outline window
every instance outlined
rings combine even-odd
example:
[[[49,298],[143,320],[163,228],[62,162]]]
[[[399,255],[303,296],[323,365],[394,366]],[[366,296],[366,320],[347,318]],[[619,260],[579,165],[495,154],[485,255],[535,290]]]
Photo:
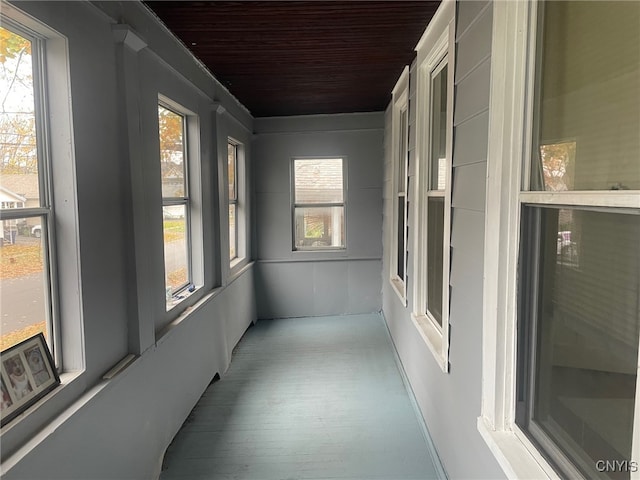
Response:
[[[237,222],[238,198],[237,169],[238,159],[238,144],[229,140],[228,143],[228,176],[229,210],[229,255],[231,262],[238,257],[238,220]]]
[[[168,311],[192,290],[191,269],[190,214],[190,202],[188,184],[188,167],[186,129],[186,116],[178,112],[175,106],[170,106],[165,102],[161,102],[158,107],[162,196],[166,307]]]
[[[0,116],[0,225],[2,229],[0,240],[0,291],[2,307],[2,331],[0,349],[5,349],[40,332],[44,334],[60,368],[60,358],[55,339],[58,334],[58,318],[56,310],[57,285],[53,273],[53,263],[55,259],[55,245],[53,231],[54,221],[52,205],[48,133],[45,127],[44,72],[41,68],[45,41],[3,16],[0,36],[3,57],[0,72],[0,96],[3,100]]]
[[[293,200],[294,250],[345,249],[345,209],[344,176],[345,161],[341,158],[325,158],[323,159],[293,159],[293,170],[294,191]]]
[[[392,196],[393,209],[392,214],[393,224],[391,244],[390,278],[391,284],[405,306],[406,304],[406,290],[407,233],[408,199],[407,193],[409,184],[408,170],[409,152],[408,82],[409,72],[406,66],[393,91],[392,124],[393,163],[392,186]]]
[[[426,312],[441,328],[443,324],[443,265],[446,252],[444,252],[445,216],[449,217],[449,209],[445,209],[446,184],[449,173],[449,161],[447,153],[447,119],[447,87],[448,83],[447,74],[447,61],[446,56],[431,74],[430,82],[431,86],[430,130],[429,134],[430,144],[428,159],[429,184],[426,191],[427,258],[427,274],[426,289],[427,293]]]
[[[562,474],[574,477],[576,470],[586,477],[629,478],[632,457],[633,425],[637,423],[636,391],[640,334],[640,202],[617,193],[640,190],[640,7],[636,4],[583,4],[571,2],[547,2],[540,7],[541,27],[537,36],[539,59],[530,168],[520,197],[522,208],[520,307],[518,328],[520,373],[516,421]],[[621,467],[602,471],[598,461],[610,461]],[[598,37],[588,35],[595,25],[601,25]],[[602,62],[593,62],[593,57],[603,58]]]
[[[416,275],[412,320],[427,343],[442,369],[448,371],[449,321],[449,290],[450,237],[452,132],[453,128],[453,74],[451,70],[454,40],[453,35],[454,9],[445,3],[434,18],[434,22],[418,45],[418,70],[417,103],[419,112],[417,118],[419,160],[416,177],[416,253],[414,261]]]
[[[246,263],[247,253],[247,239],[246,235],[247,227],[247,206],[245,202],[246,181],[245,157],[249,154],[245,144],[229,136],[227,140],[227,174],[228,188],[229,252],[230,268],[229,272],[232,276],[242,269]]]
[[[494,12],[494,26],[509,47],[492,52],[492,73],[506,80],[496,80],[492,87],[507,99],[492,102],[489,155],[496,162],[489,166],[485,261],[489,268],[485,285],[483,414],[479,426],[488,442],[501,452],[498,457],[506,471],[526,471],[530,476],[555,475],[570,478],[635,478],[640,467],[640,393],[637,389],[640,335],[640,135],[640,5],[634,2],[547,2],[530,5],[500,5]],[[527,63],[534,68],[535,76],[527,77]]]

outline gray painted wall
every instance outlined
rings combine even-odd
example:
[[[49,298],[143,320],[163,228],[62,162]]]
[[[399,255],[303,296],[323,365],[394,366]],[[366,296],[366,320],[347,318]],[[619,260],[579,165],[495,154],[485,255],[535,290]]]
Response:
[[[3,479],[157,478],[164,451],[215,374],[226,372],[233,348],[255,317],[254,265],[249,258],[232,273],[228,268],[226,189],[217,188],[226,167],[226,135],[232,135],[250,146],[252,118],[138,2],[16,2],[15,6],[67,37],[71,88],[75,172],[54,171],[54,175],[76,175],[77,223],[60,223],[57,230],[77,234],[77,243],[61,244],[67,255],[78,255],[81,268],[81,292],[62,290],[62,296],[78,294],[80,305],[75,312],[80,327],[75,337],[63,330],[64,351],[72,352],[62,371],[63,385],[17,420],[1,430]],[[165,312],[161,204],[158,169],[157,96],[160,92],[198,115],[200,134],[196,139],[201,155],[193,190],[200,244],[197,249],[198,290],[175,310]],[[137,53],[113,39],[112,24],[127,23],[149,46]],[[138,354],[134,362],[110,381],[101,377],[128,353]],[[48,58],[49,68],[63,68],[65,63]],[[63,282],[68,275],[64,264],[59,269]],[[57,99],[65,94],[57,90],[50,93]],[[221,103],[226,112],[215,113]],[[63,329],[71,319],[63,318]],[[10,9],[3,3],[3,14]]]
[[[403,306],[389,283],[389,257],[385,244],[383,298],[383,312],[420,408],[441,460],[450,478],[503,478],[504,474],[475,427],[481,404],[482,295],[484,220],[489,92],[492,15],[492,3],[481,1],[464,1],[457,4],[455,93],[454,108],[454,143],[453,162],[450,296],[450,374],[443,373],[410,318],[414,276],[412,236],[408,243],[409,257],[407,288],[407,308]],[[385,155],[385,199],[384,240],[388,239],[391,226],[391,157],[391,116],[389,107],[386,114]],[[410,176],[415,175],[415,132],[416,68],[414,63],[410,72]],[[410,210],[409,223],[415,218]],[[410,199],[416,192],[410,191]],[[410,180],[410,187],[416,183]]]
[[[253,176],[256,180],[255,185],[256,218],[255,228],[257,251],[256,286],[258,318],[272,318],[351,313],[365,313],[379,311],[381,307],[382,207],[383,113],[366,114],[325,115],[298,117],[256,119],[253,146]],[[346,250],[329,252],[292,251],[291,185],[290,167],[293,157],[333,156],[345,158],[347,163],[346,226]]]

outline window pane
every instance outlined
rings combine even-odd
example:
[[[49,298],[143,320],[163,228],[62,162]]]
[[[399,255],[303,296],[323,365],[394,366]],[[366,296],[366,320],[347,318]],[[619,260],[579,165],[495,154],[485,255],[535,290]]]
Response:
[[[295,241],[297,247],[315,247],[319,248],[328,247],[340,248],[344,247],[344,207],[295,207]]]
[[[544,23],[539,102],[540,114],[539,137],[532,153],[532,188],[536,190],[599,190],[640,189],[640,101],[640,2],[586,2],[544,1]]]
[[[397,238],[397,245],[396,274],[404,283],[405,271],[405,196],[398,196],[398,207]]]
[[[0,195],[4,208],[37,207],[41,205],[39,191],[37,142],[32,57],[32,45],[30,41],[0,26],[0,40],[3,46],[3,58],[0,70],[0,99],[2,99],[2,108],[0,114],[0,186],[4,189]]]
[[[229,204],[229,233],[230,259],[233,259],[237,257],[237,246],[236,223],[236,204]]]
[[[236,187],[236,176],[237,154],[237,146],[231,143],[228,143],[228,178],[229,198],[234,200],[237,198]]]
[[[171,295],[189,282],[188,258],[188,249],[186,225],[186,205],[175,205],[173,206],[164,206],[163,212],[164,249],[165,267],[165,284],[167,291],[167,306],[170,306]]]
[[[427,310],[440,326],[442,325],[443,273],[443,254],[444,222],[444,198],[438,197],[428,197],[427,222]]]
[[[47,286],[45,270],[45,256],[44,239],[41,234],[43,222],[42,216],[0,221],[3,236],[0,240],[0,282],[1,324],[0,351],[10,347],[40,332],[48,336],[47,319],[48,321]]]
[[[158,106],[159,124],[160,156],[161,162],[162,196],[166,198],[177,197],[186,197],[185,170],[184,155],[184,117],[162,106]]]
[[[597,460],[630,460],[636,384],[640,322],[639,302],[640,294],[640,215],[634,215],[563,209],[540,208],[541,219],[538,300],[530,303],[538,305],[533,394],[532,420],[590,479],[602,476],[595,469]],[[619,472],[611,478],[629,478],[628,472]],[[529,214],[537,209],[527,208]]]
[[[406,166],[408,151],[407,145],[408,143],[408,110],[406,109],[400,113],[399,139],[398,146],[399,150],[398,155],[399,162],[397,168],[398,174],[397,179],[397,192],[401,193],[405,192],[406,186]]]
[[[338,203],[343,202],[343,163],[342,159],[295,159],[294,164],[295,186],[295,203]]]
[[[430,161],[431,165],[430,176],[430,189],[435,190],[444,190],[445,186],[447,162],[446,155],[447,111],[447,64],[433,77],[431,86],[432,92],[431,133],[430,138],[431,142]]]

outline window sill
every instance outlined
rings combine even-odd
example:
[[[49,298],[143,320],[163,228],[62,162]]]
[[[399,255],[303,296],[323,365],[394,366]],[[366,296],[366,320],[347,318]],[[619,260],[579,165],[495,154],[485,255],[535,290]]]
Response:
[[[245,256],[242,257],[238,257],[230,261],[230,267],[227,275],[226,286],[232,283],[248,269],[248,267],[252,265],[254,261]]]
[[[233,269],[239,268],[238,266],[243,263],[246,259],[245,257],[236,257],[230,260],[230,271],[232,272],[235,270]]]
[[[345,252],[347,247],[308,247],[296,246],[293,251],[296,252]]]
[[[558,475],[532,444],[522,435],[512,431],[493,431],[484,417],[478,417],[477,426],[479,432],[508,478],[531,479],[561,479]]]
[[[0,438],[2,445],[2,461],[0,469],[2,475],[6,473],[46,436],[48,431],[54,430],[64,416],[59,413],[68,410],[82,395],[83,383],[79,381],[85,370],[78,371],[64,372],[60,374],[60,385],[43,397],[21,414],[0,429]]]
[[[192,314],[206,304],[216,297],[228,287],[232,283],[253,267],[254,262],[250,261],[234,272],[225,286],[218,286],[206,292],[202,286],[197,287],[195,291],[191,294],[191,299],[188,303],[186,298],[181,301],[185,301],[184,309],[182,310],[163,327],[156,331],[156,344],[159,345],[168,339],[170,333],[174,331],[180,324],[189,319]],[[196,296],[195,294],[201,292]]]
[[[250,268],[251,268],[254,263],[253,261],[249,261],[246,257],[244,257],[240,259],[239,258],[237,263],[233,264],[231,269],[229,273],[229,276],[227,280],[227,286],[231,284],[245,273]]]
[[[202,287],[197,287],[194,285],[190,285],[173,294],[166,304],[166,311],[169,312],[178,306],[187,299],[197,292]]]
[[[35,413],[55,397],[59,396],[71,383],[81,375],[82,371],[64,372],[59,375],[60,379],[60,384],[45,395],[27,409],[21,414],[17,416],[0,429],[0,435],[3,435],[11,430],[16,425],[20,423],[20,421]]]
[[[405,285],[403,281],[399,277],[395,276],[395,277],[390,278],[390,283],[393,289],[396,293],[401,301],[403,306],[407,306],[406,296],[405,289]]]
[[[443,336],[441,331],[435,326],[433,321],[426,315],[422,314],[411,313],[411,319],[417,330],[436,360],[436,361],[444,373],[448,373],[448,357],[443,351]]]

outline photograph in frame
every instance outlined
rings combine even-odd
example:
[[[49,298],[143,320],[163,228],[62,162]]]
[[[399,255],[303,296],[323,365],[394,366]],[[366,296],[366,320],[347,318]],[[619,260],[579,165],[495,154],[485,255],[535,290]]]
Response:
[[[44,337],[42,333],[40,333],[0,353],[0,386],[2,398],[1,409],[1,426],[5,425],[15,418],[60,384],[59,377]]]

